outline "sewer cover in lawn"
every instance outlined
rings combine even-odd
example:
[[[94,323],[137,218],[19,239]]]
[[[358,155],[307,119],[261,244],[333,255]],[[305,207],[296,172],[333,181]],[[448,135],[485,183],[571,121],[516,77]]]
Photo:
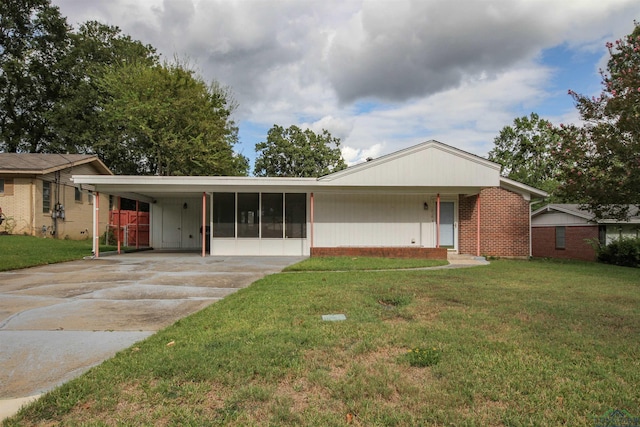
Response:
[[[343,314],[330,314],[326,315],[322,315],[322,320],[325,321],[342,321],[346,320],[346,316]]]

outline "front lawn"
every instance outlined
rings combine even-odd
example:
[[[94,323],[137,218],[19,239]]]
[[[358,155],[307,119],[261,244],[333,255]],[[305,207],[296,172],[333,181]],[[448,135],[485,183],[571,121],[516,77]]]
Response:
[[[640,417],[640,283],[637,270],[600,264],[497,260],[486,266],[450,270],[334,273],[322,272],[271,275],[183,320],[128,349],[79,378],[51,392],[8,421],[4,425],[150,425],[341,426],[349,423],[362,426],[471,425],[553,425],[594,426],[594,419],[612,409],[626,410]],[[322,321],[324,314],[345,314],[346,321]]]
[[[284,271],[343,271],[366,270],[403,269],[421,268],[447,265],[449,261],[443,260],[419,259],[385,258],[373,257],[312,257],[301,262],[285,268]]]
[[[86,256],[92,256],[92,239],[80,240],[64,240],[17,235],[0,235],[0,271],[4,271],[74,260],[81,259]],[[100,245],[100,251],[114,250],[114,247]]]

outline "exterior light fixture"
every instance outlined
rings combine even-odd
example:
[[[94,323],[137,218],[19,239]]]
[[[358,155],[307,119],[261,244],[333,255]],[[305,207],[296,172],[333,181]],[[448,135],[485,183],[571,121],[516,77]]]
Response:
[[[424,210],[428,210],[428,203],[426,202],[424,202],[423,206]]]

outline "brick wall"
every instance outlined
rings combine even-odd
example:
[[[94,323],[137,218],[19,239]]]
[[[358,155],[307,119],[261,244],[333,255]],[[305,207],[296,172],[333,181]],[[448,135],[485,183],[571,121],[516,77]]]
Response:
[[[15,227],[10,231],[14,234],[32,234],[33,230],[33,211],[31,202],[33,197],[33,185],[34,180],[30,179],[16,178],[11,178],[12,184],[12,191],[0,197],[0,204],[6,217],[11,218]],[[4,229],[4,224],[0,228],[0,230]]]
[[[23,234],[42,237],[42,226],[48,227],[46,237],[51,237],[53,222],[51,211],[43,212],[43,187],[42,180],[34,178],[12,178],[12,194],[7,194],[0,196],[0,206],[6,216],[12,218],[15,223],[15,227],[12,231],[13,234]],[[60,185],[60,203],[64,205],[66,218],[57,222],[59,238],[68,238],[76,240],[86,239],[93,235],[93,204],[89,203],[87,194],[83,193],[81,202],[75,201],[75,190],[73,186],[67,185]],[[104,194],[100,196],[100,235],[105,231],[105,227],[108,222],[108,195]],[[56,200],[55,187],[52,183],[51,206],[53,206]],[[0,232],[5,228],[0,225]]]
[[[556,249],[555,245],[556,243],[555,227],[534,227],[532,230],[532,251],[534,257],[543,257],[594,261],[596,256],[594,249],[584,239],[598,239],[598,225],[592,226],[569,226],[565,227],[565,249]]]
[[[480,194],[480,255],[489,256],[518,257],[529,257],[529,203],[520,195],[499,187],[483,189]],[[478,195],[465,197],[461,196],[459,204],[459,253],[476,255],[477,247],[477,203]]]
[[[321,257],[324,256],[361,256],[376,257],[399,258],[441,259],[447,260],[447,248],[441,248],[404,247],[315,247],[311,249],[311,256]]]

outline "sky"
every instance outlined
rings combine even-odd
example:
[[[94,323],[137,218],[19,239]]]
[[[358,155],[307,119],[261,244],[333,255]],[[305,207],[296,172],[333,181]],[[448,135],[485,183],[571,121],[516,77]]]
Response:
[[[234,149],[254,161],[256,143],[266,140],[267,131],[275,124],[285,127],[293,125],[319,132],[324,128],[340,140],[344,159],[351,165],[433,139],[483,157],[493,148],[493,141],[503,127],[512,124],[514,119],[534,112],[556,124],[580,121],[568,89],[590,96],[601,91],[600,69],[606,68],[608,53],[604,44],[629,34],[640,17],[640,3],[636,0],[195,0],[52,0],[73,27],[91,19],[120,27],[124,33],[158,49],[165,59],[186,59],[206,81],[216,81],[230,88],[239,106],[232,116],[238,125],[240,142]]]

